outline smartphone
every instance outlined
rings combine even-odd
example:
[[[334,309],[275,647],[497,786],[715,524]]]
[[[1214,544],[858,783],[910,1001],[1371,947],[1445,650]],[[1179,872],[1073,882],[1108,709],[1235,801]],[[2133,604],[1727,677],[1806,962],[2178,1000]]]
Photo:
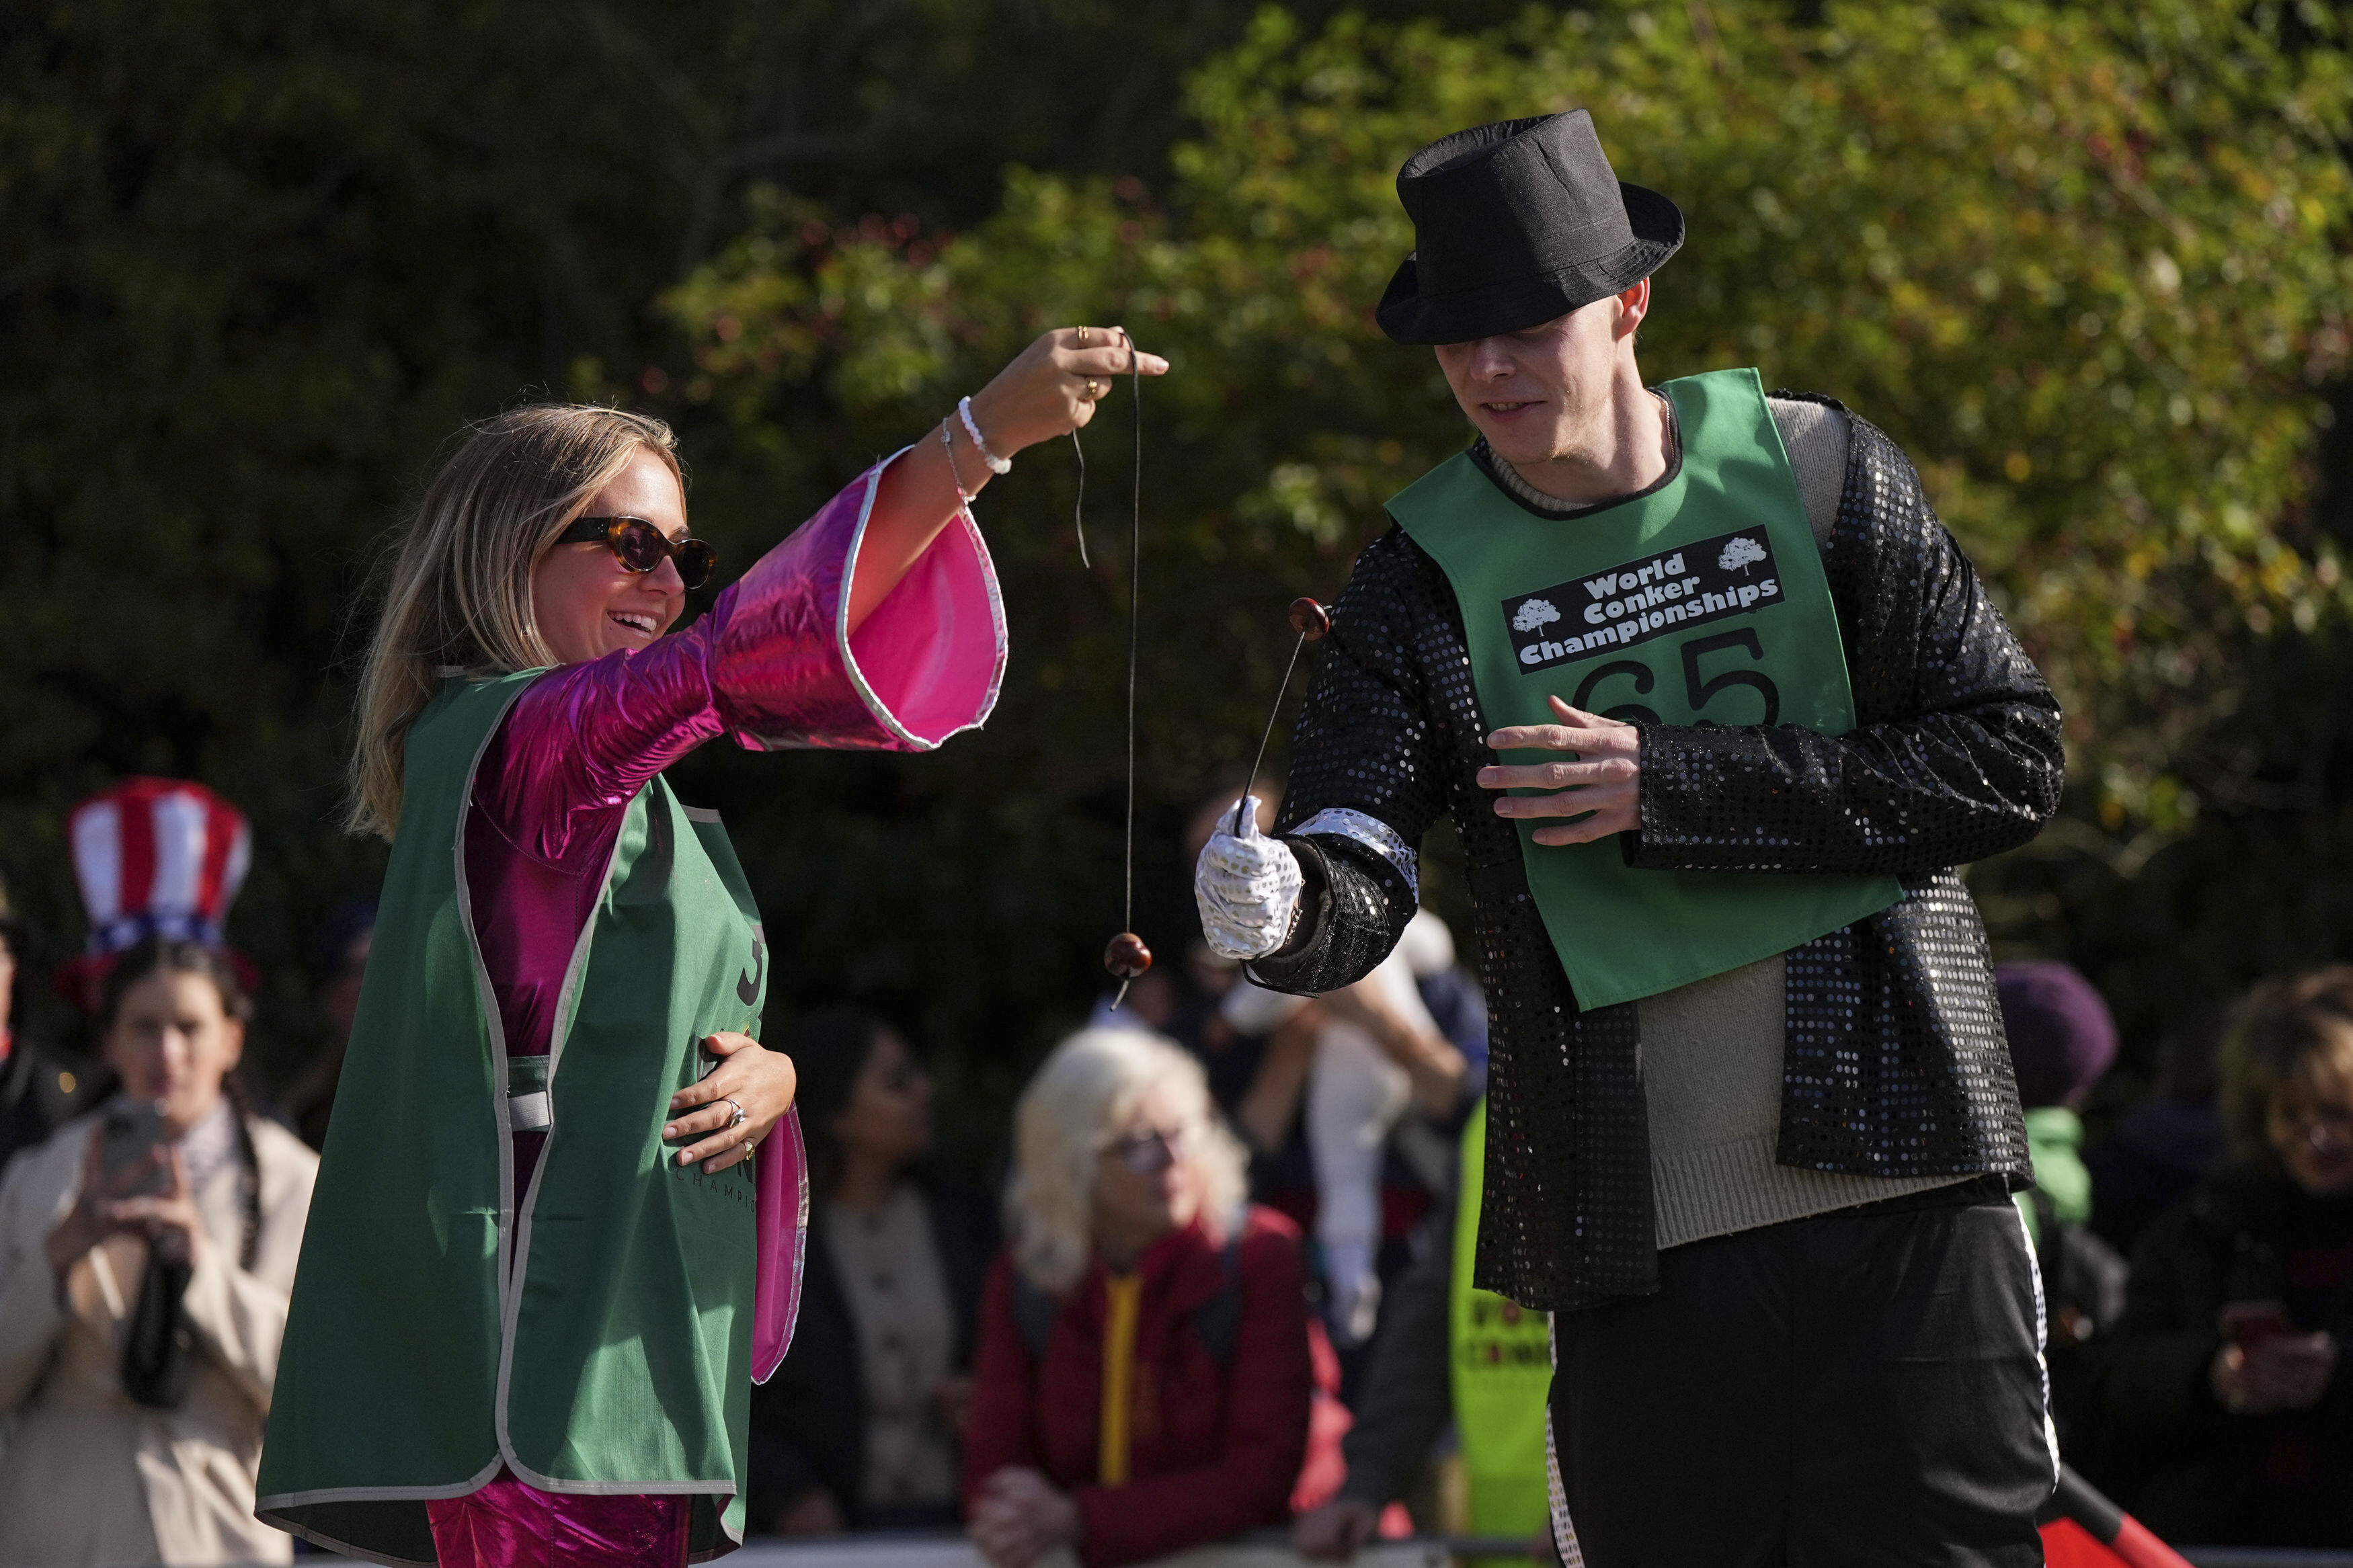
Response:
[[[2244,1351],[2293,1331],[2293,1323],[2284,1305],[2277,1301],[2243,1301],[2226,1304],[2219,1314],[2220,1330],[2226,1339]]]
[[[165,1172],[150,1159],[154,1150],[165,1141],[166,1131],[160,1106],[157,1102],[130,1101],[111,1106],[104,1116],[100,1169],[112,1196],[153,1195],[167,1185]],[[116,1186],[117,1178],[143,1164],[148,1172],[144,1178],[126,1189]]]

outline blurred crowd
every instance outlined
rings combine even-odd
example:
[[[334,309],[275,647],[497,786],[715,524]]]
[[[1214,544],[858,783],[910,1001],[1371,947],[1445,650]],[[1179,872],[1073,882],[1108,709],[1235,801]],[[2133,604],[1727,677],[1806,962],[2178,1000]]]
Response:
[[[1544,1453],[1548,1325],[1473,1286],[1487,1047],[1484,1002],[1445,924],[1425,910],[1388,962],[1358,984],[1313,1000],[1267,992],[1200,944],[1102,998],[1027,1083],[996,1170],[957,1173],[939,1158],[924,1046],[882,1013],[839,1005],[769,1021],[797,1068],[812,1189],[800,1328],[780,1373],[753,1392],[748,1529],[784,1536],[960,1528],[1000,1568],[1136,1562],[1256,1528],[1286,1527],[1302,1555],[1340,1560],[1377,1537],[1435,1531],[1524,1542],[1520,1554],[1552,1561]],[[354,900],[323,924],[313,978],[330,1043],[269,1099],[240,1069],[254,979],[224,929],[250,852],[235,806],[194,784],[135,779],[78,809],[69,834],[90,930],[83,953],[51,977],[25,973],[26,932],[0,908],[0,1565],[63,1563],[41,1531],[60,1508],[98,1508],[121,1522],[105,1562],[284,1562],[290,1539],[252,1521],[252,1479],[311,1184],[368,953],[373,906]],[[2108,1082],[2120,1043],[2107,1004],[2074,968],[2042,961],[2000,966],[1997,979],[2038,1178],[2017,1200],[2043,1280],[2052,1412],[2067,1461],[2169,1541],[2353,1548],[2353,1383],[2340,1354],[2353,1326],[2353,965],[2275,977],[2179,1024],[2145,1089]],[[52,985],[85,1015],[88,1058],[13,1026],[32,985]],[[1202,803],[1187,860],[1233,795]]]

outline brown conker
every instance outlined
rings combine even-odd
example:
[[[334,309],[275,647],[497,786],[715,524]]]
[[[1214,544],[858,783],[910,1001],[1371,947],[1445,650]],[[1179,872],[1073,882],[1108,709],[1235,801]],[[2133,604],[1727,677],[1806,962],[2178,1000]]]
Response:
[[[1124,981],[1132,981],[1148,971],[1152,963],[1152,952],[1141,938],[1134,933],[1123,931],[1111,939],[1104,951],[1103,964],[1108,973]]]
[[[1293,601],[1287,613],[1290,626],[1307,642],[1319,641],[1330,632],[1332,624],[1328,610],[1313,597],[1302,596]]]

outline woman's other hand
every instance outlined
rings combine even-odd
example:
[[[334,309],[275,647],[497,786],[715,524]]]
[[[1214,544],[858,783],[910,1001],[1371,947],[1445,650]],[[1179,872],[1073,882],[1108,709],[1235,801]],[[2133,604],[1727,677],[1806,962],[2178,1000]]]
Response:
[[[1040,335],[972,398],[974,416],[995,456],[1007,458],[1024,447],[1068,434],[1090,423],[1102,398],[1131,370],[1155,377],[1170,368],[1164,358],[1137,351],[1123,327],[1058,327]]]
[[[706,1173],[718,1173],[742,1162],[792,1106],[798,1079],[789,1057],[765,1049],[747,1035],[722,1031],[705,1038],[704,1047],[723,1060],[712,1072],[670,1097],[670,1120],[661,1134],[666,1143],[692,1137],[700,1140],[677,1152],[673,1160],[681,1165],[702,1161]],[[745,1115],[741,1124],[732,1124],[738,1105]]]
[[[1026,1568],[1056,1547],[1079,1545],[1080,1523],[1077,1506],[1034,1468],[1007,1467],[989,1477],[973,1510],[970,1533],[976,1549],[997,1568]]]
[[[1575,752],[1573,760],[1538,764],[1493,764],[1479,770],[1476,781],[1481,787],[1494,790],[1534,788],[1557,791],[1550,795],[1499,795],[1494,802],[1495,814],[1509,818],[1571,817],[1578,820],[1535,828],[1533,837],[1539,845],[1563,845],[1590,841],[1640,826],[1640,732],[1635,725],[1579,710],[1556,696],[1547,700],[1560,724],[1506,727],[1489,735],[1487,744],[1496,751],[1539,749]]]

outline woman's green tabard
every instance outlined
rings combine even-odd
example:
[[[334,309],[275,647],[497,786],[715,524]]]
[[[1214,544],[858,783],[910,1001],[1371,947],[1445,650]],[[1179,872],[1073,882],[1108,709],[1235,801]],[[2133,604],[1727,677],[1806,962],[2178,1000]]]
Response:
[[[705,1036],[755,1028],[767,976],[759,919],[723,829],[681,805],[659,775],[631,800],[596,908],[568,969],[549,1057],[510,1058],[473,933],[464,869],[464,824],[477,763],[507,709],[538,673],[448,684],[408,735],[403,816],[307,1231],[260,1467],[259,1513],[320,1543],[385,1563],[434,1563],[425,1500],[469,1494],[504,1467],[551,1493],[693,1493],[691,1556],[702,1561],[742,1539],[754,1275],[753,1166],[744,1163],[716,1176],[677,1166],[659,1139],[670,1095],[700,1076]],[[533,1181],[516,1209],[510,1126],[509,1096],[536,1093],[543,1075],[553,1122]]]
[[[1835,736],[1853,728],[1853,708],[1834,606],[1788,463],[1755,370],[1729,370],[1664,384],[1683,443],[1680,470],[1652,492],[1568,518],[1540,518],[1504,496],[1465,454],[1442,464],[1387,503],[1392,517],[1448,575],[1461,610],[1479,702],[1489,727],[1557,723],[1548,696],[1615,718],[1678,725],[1789,723]],[[1782,952],[1888,907],[1902,892],[1894,878],[1630,869],[1614,838],[1571,846],[1538,846],[1532,832],[1552,819],[1517,819],[1529,889],[1581,1007],[1592,1010],[1654,994]],[[1527,751],[1504,755],[1508,763],[1558,762],[1561,752]]]

